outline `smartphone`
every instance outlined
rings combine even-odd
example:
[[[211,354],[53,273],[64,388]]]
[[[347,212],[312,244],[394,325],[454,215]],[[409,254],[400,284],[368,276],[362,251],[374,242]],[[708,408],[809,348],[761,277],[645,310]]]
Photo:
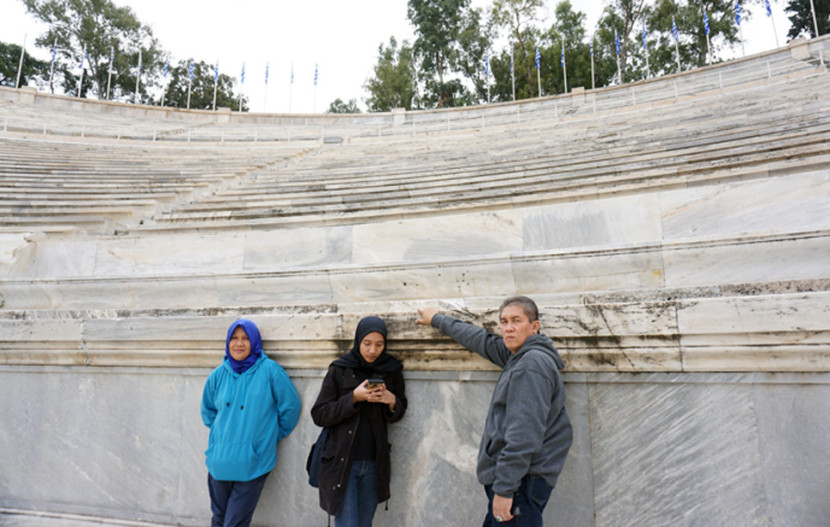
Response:
[[[370,378],[372,379],[368,379],[368,382],[367,387],[373,388],[381,385],[385,384],[385,380],[381,378]]]

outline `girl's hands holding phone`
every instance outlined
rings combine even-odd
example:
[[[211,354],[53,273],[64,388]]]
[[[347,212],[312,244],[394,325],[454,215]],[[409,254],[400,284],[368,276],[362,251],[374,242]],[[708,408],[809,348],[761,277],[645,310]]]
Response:
[[[353,399],[354,403],[365,401],[372,403],[380,403],[387,404],[391,410],[394,410],[396,399],[395,395],[391,392],[387,390],[385,384],[370,384],[368,379],[354,389],[353,394]]]

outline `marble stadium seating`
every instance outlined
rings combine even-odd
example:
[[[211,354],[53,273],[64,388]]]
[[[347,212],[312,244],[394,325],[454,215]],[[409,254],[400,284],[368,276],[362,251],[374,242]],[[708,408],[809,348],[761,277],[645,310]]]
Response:
[[[477,525],[486,503],[474,475],[478,438],[497,371],[429,328],[414,325],[417,307],[428,305],[496,330],[496,308],[505,296],[524,293],[539,302],[543,328],[563,355],[575,444],[545,516],[549,525],[823,525],[829,516],[830,464],[826,457],[830,374],[830,76],[817,57],[830,51],[830,38],[819,38],[723,64],[625,85],[512,103],[444,110],[356,115],[278,115],[191,111],[93,101],[0,88],[0,378],[5,428],[0,434],[0,516],[49,514],[188,525],[205,524],[209,513],[203,458],[208,436],[197,415],[204,377],[221,359],[224,330],[237,317],[253,318],[263,331],[266,351],[292,374],[305,406],[298,429],[280,445],[280,457],[255,518],[259,525],[316,525],[326,520],[304,478],[305,455],[317,432],[308,415],[327,364],[348,347],[359,318],[377,313],[390,323],[390,347],[405,363],[411,412],[392,429],[395,461],[390,508],[379,510],[376,525]]]

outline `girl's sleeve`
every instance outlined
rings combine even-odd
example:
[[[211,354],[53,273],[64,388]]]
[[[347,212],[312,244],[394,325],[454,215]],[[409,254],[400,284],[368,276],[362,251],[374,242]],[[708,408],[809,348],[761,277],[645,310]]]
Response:
[[[287,373],[283,370],[281,366],[277,365],[277,371],[272,377],[272,390],[277,406],[279,431],[277,440],[280,440],[290,434],[295,427],[298,421],[301,409],[301,401],[297,391],[293,383]]]
[[[211,427],[217,415],[217,408],[215,402],[215,377],[212,373],[207,379],[204,386],[201,404],[201,414],[203,422],[207,427]]]

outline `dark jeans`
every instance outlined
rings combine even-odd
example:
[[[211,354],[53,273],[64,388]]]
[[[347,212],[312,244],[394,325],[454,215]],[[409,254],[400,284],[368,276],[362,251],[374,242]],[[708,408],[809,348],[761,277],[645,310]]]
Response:
[[[371,527],[378,502],[375,462],[366,460],[354,460],[351,469],[347,484],[344,502],[340,514],[335,517],[335,527]]]
[[[257,503],[263,489],[268,473],[248,482],[216,480],[208,473],[208,484],[211,503],[212,518],[211,527],[246,527],[250,525]]]
[[[552,488],[540,476],[528,475],[522,479],[518,492],[513,495],[513,507],[511,511],[515,518],[508,522],[497,522],[492,514],[492,506],[494,494],[490,485],[484,487],[489,500],[487,514],[483,523],[483,527],[509,526],[514,527],[539,527],[543,525],[542,513],[552,492]]]

